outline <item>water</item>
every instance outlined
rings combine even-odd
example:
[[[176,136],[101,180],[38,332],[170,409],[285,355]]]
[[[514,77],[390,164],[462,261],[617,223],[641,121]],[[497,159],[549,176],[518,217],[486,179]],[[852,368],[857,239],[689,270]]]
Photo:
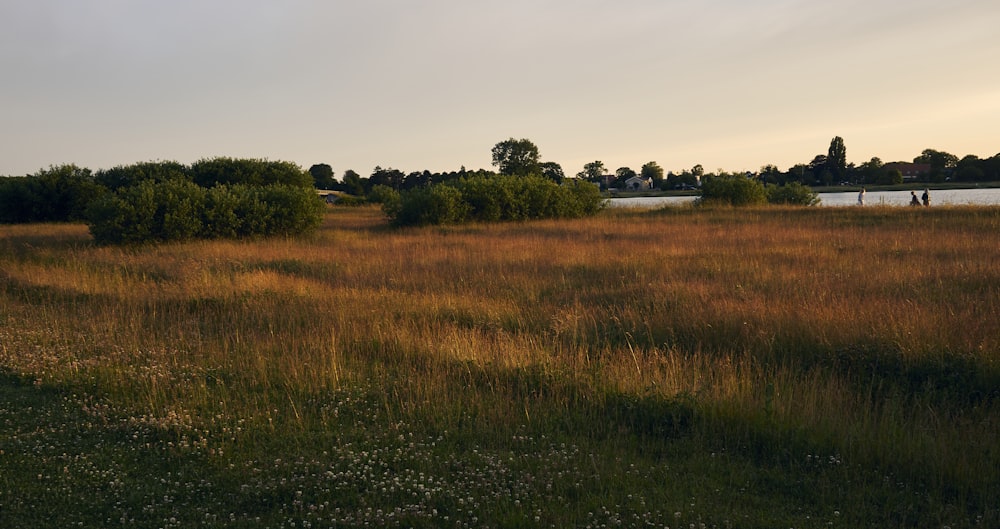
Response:
[[[1000,205],[1000,188],[931,190],[930,195],[931,206],[940,205]],[[641,197],[613,198],[608,201],[609,206],[614,207],[655,208],[667,205],[682,205],[694,202],[695,196],[663,196],[661,197]],[[865,201],[866,206],[907,206],[910,202],[910,191],[867,191]],[[858,191],[849,192],[840,192],[820,193],[821,206],[857,206]],[[923,191],[917,191],[918,198]]]

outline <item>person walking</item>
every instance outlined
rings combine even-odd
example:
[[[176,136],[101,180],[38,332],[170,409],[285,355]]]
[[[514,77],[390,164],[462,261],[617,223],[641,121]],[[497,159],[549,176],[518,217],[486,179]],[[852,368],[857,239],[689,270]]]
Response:
[[[923,206],[928,207],[929,205],[929,189],[927,188],[926,187],[921,197]]]
[[[862,187],[858,195],[858,205],[862,207],[865,203],[865,197],[866,191],[864,187]]]
[[[911,191],[911,198],[910,205],[913,206],[920,206],[921,204],[920,200],[917,196],[915,192],[916,191]]]

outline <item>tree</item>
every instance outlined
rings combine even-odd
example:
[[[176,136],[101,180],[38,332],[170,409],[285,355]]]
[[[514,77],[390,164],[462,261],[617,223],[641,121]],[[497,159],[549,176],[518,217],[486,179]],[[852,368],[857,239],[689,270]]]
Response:
[[[925,149],[920,156],[914,158],[914,163],[922,163],[929,164],[931,168],[930,174],[930,178],[936,181],[940,181],[944,179],[946,174],[952,171],[957,166],[959,159],[954,155],[943,151],[939,151],[932,149]]]
[[[540,164],[541,175],[555,182],[555,183],[560,184],[564,181],[565,175],[562,166],[555,162],[544,162]]]
[[[616,170],[615,175],[615,187],[620,188],[625,187],[627,180],[638,175],[635,171],[628,167],[621,167]]]
[[[576,175],[578,178],[593,182],[600,182],[606,171],[603,162],[598,160],[596,161],[585,164],[584,169]]]
[[[369,186],[381,185],[385,185],[399,191],[406,176],[402,171],[391,168],[382,168],[377,165],[369,178]]]
[[[528,139],[518,139],[510,138],[495,145],[492,150],[492,165],[497,166],[501,174],[507,175],[524,176],[532,174],[541,174],[538,147]]]
[[[835,179],[842,179],[845,174],[847,166],[846,155],[846,149],[843,138],[836,136],[831,141],[828,151],[827,160],[826,164],[827,168]]]
[[[653,187],[660,187],[661,184],[664,178],[664,169],[654,161],[650,161],[643,165],[640,171],[640,176],[651,180],[653,184]]]
[[[760,180],[766,184],[774,184],[783,185],[785,181],[784,175],[776,165],[770,164],[761,167],[759,173]]]
[[[332,167],[327,164],[323,163],[321,164],[315,164],[310,167],[308,171],[313,178],[314,187],[318,189],[329,190],[334,189],[336,185],[336,181]]]
[[[356,196],[361,196],[365,195],[366,183],[358,173],[350,169],[345,171],[342,178],[343,188],[346,193]]]
[[[869,161],[861,164],[858,169],[861,175],[862,183],[876,183],[878,180],[884,164],[879,157],[872,157]]]

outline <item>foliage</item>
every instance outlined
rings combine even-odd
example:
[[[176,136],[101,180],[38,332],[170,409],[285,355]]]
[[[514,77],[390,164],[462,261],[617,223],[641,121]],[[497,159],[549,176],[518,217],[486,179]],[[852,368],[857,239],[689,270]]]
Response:
[[[606,171],[604,164],[600,160],[596,160],[585,164],[583,170],[577,173],[576,178],[592,182],[600,182]]]
[[[129,244],[151,242],[178,241],[199,238],[244,237],[303,234],[315,229],[320,224],[323,207],[321,199],[310,189],[285,185],[250,186],[246,185],[220,185],[207,189],[186,180],[175,179],[162,182],[150,180],[109,193],[92,203],[87,213],[90,232],[98,244]]]
[[[210,187],[221,184],[241,184],[255,186],[263,186],[275,184],[292,186],[313,188],[314,183],[311,175],[292,162],[222,157],[199,160],[190,166],[189,173],[194,182],[204,187]]]
[[[416,226],[432,224],[454,224],[466,220],[469,210],[468,204],[463,201],[462,193],[457,189],[448,185],[441,184],[417,188],[401,193],[398,201],[389,202],[384,204],[383,209],[392,220],[393,224],[399,226]]]
[[[310,167],[308,171],[312,177],[314,187],[318,189],[329,190],[335,189],[337,184],[333,169],[329,164],[321,163],[323,164],[315,164]]]
[[[516,221],[549,218],[575,218],[594,214],[602,208],[603,200],[596,186],[575,180],[561,186],[544,177],[538,176],[521,177],[500,175],[491,177],[477,176],[464,179],[455,184],[440,184],[403,192],[398,205],[392,204],[383,209],[396,225],[444,224],[461,222],[466,220],[483,222]]]
[[[770,186],[766,187],[768,202],[773,204],[814,206],[820,204],[820,199],[817,193],[810,188],[797,182],[792,182],[781,186]]]
[[[518,139],[510,138],[496,144],[492,150],[492,165],[497,166],[501,174],[518,176],[537,175],[541,173],[539,148],[528,139]]]
[[[369,202],[384,204],[398,202],[400,198],[400,192],[386,185],[379,184],[373,186],[371,191],[368,193],[367,198]]]
[[[714,176],[702,178],[702,195],[695,201],[697,205],[720,205],[743,206],[764,204],[768,202],[767,190],[759,181],[742,176]]]
[[[655,188],[659,188],[664,180],[664,170],[656,161],[649,161],[641,167],[640,174],[641,177],[650,179],[652,181]]]
[[[121,165],[108,169],[100,170],[95,173],[95,181],[112,191],[138,184],[145,181],[161,182],[176,179],[191,180],[190,171],[185,165],[172,161],[152,161],[132,164],[127,166]]]
[[[0,223],[60,222],[81,220],[88,204],[103,193],[104,189],[94,181],[89,169],[81,168],[75,165],[67,164],[41,170],[34,174],[23,177],[0,178]]]
[[[827,162],[827,168],[835,178],[842,178],[845,174],[847,167],[846,149],[843,138],[837,136],[832,139],[828,149]]]

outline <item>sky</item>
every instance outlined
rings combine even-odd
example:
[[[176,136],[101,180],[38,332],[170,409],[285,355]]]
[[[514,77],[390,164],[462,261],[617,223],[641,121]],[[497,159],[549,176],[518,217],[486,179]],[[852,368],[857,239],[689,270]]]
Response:
[[[431,0],[0,0],[0,175],[21,175],[69,162],[95,170],[153,160],[191,162],[219,156],[291,161],[304,167],[328,163],[339,177],[348,168],[366,176],[377,166],[409,172],[491,168],[491,147],[508,138],[528,138],[538,146],[542,161],[557,161],[569,176],[598,159],[609,171],[653,162],[676,173],[700,163],[707,170],[752,171],[770,163],[784,169],[826,153],[833,136],[844,137],[849,162],[912,160],[927,148],[988,158],[1000,152],[1000,1],[989,0]]]

